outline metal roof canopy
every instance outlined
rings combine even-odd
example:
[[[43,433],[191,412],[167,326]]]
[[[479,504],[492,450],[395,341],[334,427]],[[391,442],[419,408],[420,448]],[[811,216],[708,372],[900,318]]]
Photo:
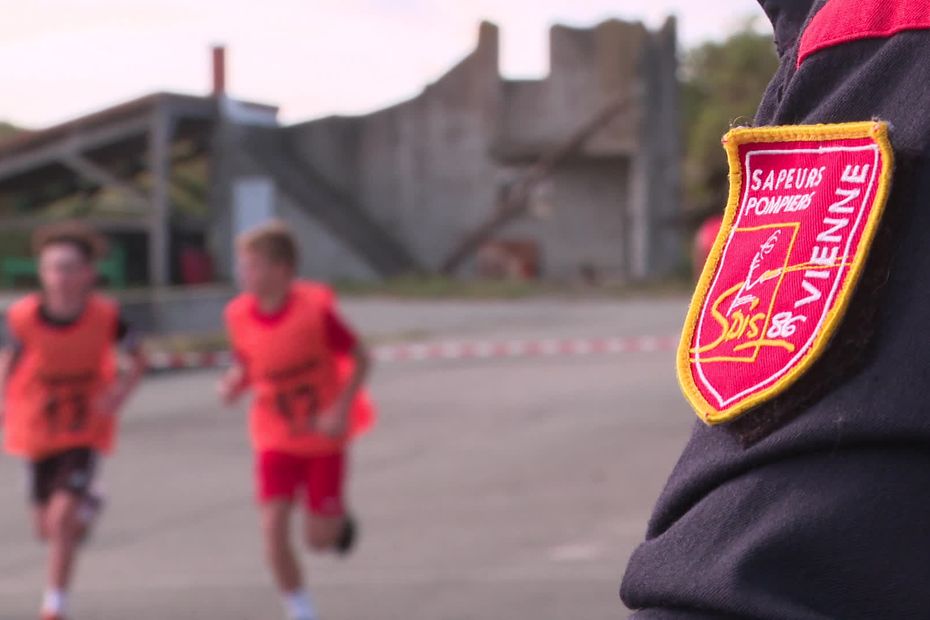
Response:
[[[44,130],[22,133],[0,143],[0,191],[40,191],[49,187],[60,187],[66,196],[89,185],[101,188],[113,188],[126,196],[128,202],[146,211],[142,224],[115,221],[112,228],[144,229],[149,235],[149,261],[152,284],[159,286],[169,284],[169,221],[171,213],[169,195],[173,145],[180,140],[193,140],[196,152],[208,152],[213,143],[220,112],[219,99],[212,97],[200,97],[168,93],[156,93]],[[3,228],[30,228],[40,223],[37,218],[0,218]],[[151,175],[151,187],[145,190],[131,179],[141,169],[147,169]],[[276,113],[276,107],[246,102],[240,105],[267,113]]]

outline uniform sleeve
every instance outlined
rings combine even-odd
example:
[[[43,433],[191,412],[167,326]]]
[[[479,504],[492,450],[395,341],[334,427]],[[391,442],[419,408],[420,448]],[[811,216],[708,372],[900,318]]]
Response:
[[[325,323],[326,336],[328,345],[333,352],[340,354],[349,354],[355,349],[358,343],[357,336],[339,315],[335,309],[330,308],[327,311],[324,319]]]
[[[927,516],[930,512],[930,352],[925,335],[930,293],[927,278],[930,267],[930,145],[930,27],[882,37],[855,38],[808,54],[798,66],[796,48],[788,53],[759,110],[758,125],[818,124],[879,119],[890,122],[895,155],[895,173],[886,213],[848,311],[822,358],[782,395],[725,428],[697,425],[653,512],[646,537],[629,562],[620,594],[639,619],[726,617],[779,618],[925,618],[930,605]],[[822,0],[816,4],[847,12],[852,23],[868,7],[885,9],[911,7],[926,16],[926,4],[911,0],[894,2]],[[791,1],[766,2],[767,8],[791,5]]]

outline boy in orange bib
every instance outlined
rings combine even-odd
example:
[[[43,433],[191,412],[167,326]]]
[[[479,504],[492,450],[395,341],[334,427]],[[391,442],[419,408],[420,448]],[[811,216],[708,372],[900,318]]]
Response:
[[[220,386],[221,398],[230,405],[250,386],[254,392],[249,425],[255,456],[256,479],[267,559],[291,620],[316,620],[310,597],[304,589],[302,575],[289,539],[291,514],[298,497],[306,508],[305,540],[310,549],[345,554],[351,549],[356,533],[355,522],[347,511],[343,492],[349,441],[373,424],[374,410],[362,388],[370,366],[365,349],[337,314],[333,292],[323,285],[294,279],[298,246],[284,225],[273,223],[246,234],[238,241],[237,267],[244,292],[229,304],[224,315],[237,362],[226,374]]]
[[[4,448],[7,453],[25,459],[29,468],[36,530],[39,538],[49,546],[48,581],[41,612],[43,620],[64,620],[67,596],[78,547],[98,512],[100,499],[91,492],[98,455],[112,451],[116,433],[116,415],[141,377],[143,362],[116,303],[93,292],[96,275],[94,263],[102,252],[103,242],[93,231],[78,223],[64,223],[39,230],[32,241],[38,258],[41,292],[23,298],[7,309],[6,333],[0,358],[0,381],[3,385]],[[130,369],[121,373],[116,345],[120,342],[132,356]]]

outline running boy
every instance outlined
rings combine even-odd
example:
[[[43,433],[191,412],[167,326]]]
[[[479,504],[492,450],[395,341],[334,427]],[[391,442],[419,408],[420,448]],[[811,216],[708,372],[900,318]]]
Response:
[[[103,252],[104,240],[90,229],[76,221],[43,228],[34,235],[33,248],[37,257],[41,291],[23,298],[7,309],[7,334],[0,357],[0,381],[3,385],[4,446],[7,453],[26,459],[30,474],[36,534],[48,547],[48,576],[40,615],[43,620],[63,620],[67,612],[67,592],[71,583],[78,547],[99,510],[99,499],[91,493],[98,455],[112,450],[116,433],[116,415],[136,385],[144,368],[141,356],[133,343],[116,303],[93,292],[97,277],[95,262]],[[125,372],[121,371],[115,345],[120,341],[131,355]]]
[[[298,252],[296,241],[284,225],[274,222],[244,235],[237,243],[237,269],[244,292],[226,307],[226,321],[237,363],[226,373],[219,390],[226,404],[234,403],[250,385],[256,392],[250,414],[250,434],[256,457],[257,494],[260,506],[267,559],[291,620],[316,620],[311,600],[304,588],[301,571],[288,537],[293,506],[299,496],[307,511],[304,540],[311,550],[348,553],[355,539],[355,523],[346,510],[343,492],[349,439],[371,427],[374,411],[362,389],[370,365],[366,351],[336,312],[334,294],[323,285],[294,279]]]

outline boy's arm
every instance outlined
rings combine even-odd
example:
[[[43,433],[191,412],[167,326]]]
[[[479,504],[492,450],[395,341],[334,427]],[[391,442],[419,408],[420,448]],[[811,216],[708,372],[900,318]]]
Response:
[[[345,435],[349,428],[352,405],[367,380],[371,366],[370,357],[364,345],[358,343],[352,351],[353,362],[353,372],[344,388],[337,398],[333,406],[320,417],[319,428],[324,434],[337,438]]]
[[[116,337],[116,343],[118,355],[118,373],[115,381],[103,398],[102,409],[108,413],[115,414],[121,409],[139,384],[144,373],[146,365],[139,336],[121,316],[118,321]]]
[[[352,352],[353,364],[353,372],[344,389],[337,400],[336,405],[336,410],[347,416],[352,404],[367,381],[371,365],[370,356],[365,346],[361,343],[357,343]]]
[[[7,382],[14,368],[18,354],[21,349],[18,339],[13,333],[8,321],[0,321],[0,422],[2,422],[5,411],[5,398]]]
[[[244,350],[237,341],[233,307],[232,303],[224,312],[224,319],[230,347],[233,355],[233,360],[231,365],[224,373],[217,386],[217,392],[223,404],[229,406],[235,404],[249,388],[250,384],[248,369],[248,359]]]
[[[352,406],[356,398],[368,379],[371,367],[371,361],[370,356],[364,344],[360,342],[337,314],[333,310],[327,317],[327,329],[330,346],[336,354],[348,354],[352,356],[353,362],[353,371],[344,388],[330,409],[323,413],[319,421],[319,427],[322,432],[333,437],[342,437],[348,430]]]
[[[221,399],[225,405],[234,405],[239,399],[248,389],[249,385],[248,376],[243,364],[241,356],[237,355],[231,367],[227,369],[220,381],[218,389]]]
[[[4,344],[0,349],[0,422],[3,421],[5,409],[5,402],[6,384],[12,369],[13,363],[14,352],[13,348]]]

